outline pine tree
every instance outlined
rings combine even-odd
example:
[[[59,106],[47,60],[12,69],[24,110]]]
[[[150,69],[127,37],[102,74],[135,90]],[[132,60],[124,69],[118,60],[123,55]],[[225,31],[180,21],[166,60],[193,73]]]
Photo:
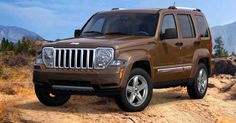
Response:
[[[1,42],[1,46],[0,51],[3,51],[5,48],[6,41],[4,37]]]
[[[12,51],[14,47],[14,43],[11,42],[7,39],[3,38],[1,44],[0,51]]]
[[[223,37],[219,37],[215,39],[215,44],[214,48],[215,52],[214,56],[217,57],[227,57],[228,56],[228,52],[224,49],[224,44],[222,38]]]
[[[233,51],[231,55],[231,56],[235,56],[236,55],[234,51]]]
[[[14,43],[9,41],[7,38],[6,43],[6,47],[5,51],[12,51],[14,47]]]

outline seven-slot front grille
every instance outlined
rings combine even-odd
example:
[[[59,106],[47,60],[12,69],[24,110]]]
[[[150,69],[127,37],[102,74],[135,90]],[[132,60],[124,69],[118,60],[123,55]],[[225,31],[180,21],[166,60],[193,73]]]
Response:
[[[95,50],[96,49],[74,48],[54,48],[54,68],[67,68],[84,69],[92,69],[94,68]]]

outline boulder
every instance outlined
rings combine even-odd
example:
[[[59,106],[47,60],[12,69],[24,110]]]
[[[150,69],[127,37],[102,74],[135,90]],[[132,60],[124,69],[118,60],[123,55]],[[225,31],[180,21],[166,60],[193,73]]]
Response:
[[[227,58],[218,58],[216,59],[215,68],[214,74],[218,75],[219,74],[226,74],[235,75],[236,73],[236,56],[231,56]]]

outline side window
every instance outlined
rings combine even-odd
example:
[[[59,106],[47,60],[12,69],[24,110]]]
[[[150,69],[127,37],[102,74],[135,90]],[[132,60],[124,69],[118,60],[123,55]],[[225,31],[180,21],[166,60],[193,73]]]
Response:
[[[171,29],[173,32],[175,32],[175,36],[170,37],[173,38],[171,39],[177,38],[177,32],[174,16],[172,15],[166,15],[163,17],[163,21],[161,30],[161,34],[164,34],[169,31],[169,33]]]
[[[206,23],[205,18],[202,16],[195,16],[197,22],[197,26],[200,32],[201,37],[208,37],[209,36],[208,31],[208,27]]]
[[[102,31],[103,26],[105,19],[104,18],[100,18],[100,20],[99,18],[91,28],[90,30],[100,32]]]
[[[195,32],[193,27],[193,23],[190,15],[184,15],[180,14],[182,15],[177,15],[180,26],[180,31],[183,38],[194,38],[195,36]]]

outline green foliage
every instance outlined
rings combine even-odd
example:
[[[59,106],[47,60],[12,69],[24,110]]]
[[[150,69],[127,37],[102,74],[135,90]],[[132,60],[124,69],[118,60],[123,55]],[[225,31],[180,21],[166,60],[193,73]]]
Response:
[[[234,51],[233,51],[231,55],[234,56],[236,55]]]
[[[219,37],[215,39],[215,44],[214,49],[215,53],[214,56],[217,57],[227,57],[228,56],[228,52],[224,49],[224,44],[222,38],[223,37]]]
[[[15,44],[11,42],[4,38],[2,40],[0,48],[0,51],[13,51],[17,54],[22,54],[34,56],[36,55],[36,49],[34,45],[34,42],[33,42],[26,37],[24,37],[23,36],[22,41],[19,41]]]
[[[0,51],[9,51],[13,50],[14,46],[14,44],[13,43],[8,41],[8,39],[3,38],[1,42]]]

